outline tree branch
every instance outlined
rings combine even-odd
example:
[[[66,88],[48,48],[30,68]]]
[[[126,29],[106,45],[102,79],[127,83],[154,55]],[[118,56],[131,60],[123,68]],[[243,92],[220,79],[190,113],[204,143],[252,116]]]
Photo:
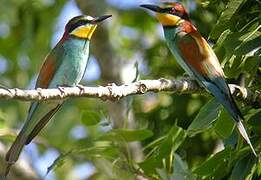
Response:
[[[0,99],[10,100],[35,101],[58,100],[63,100],[70,97],[84,97],[99,98],[103,100],[107,100],[116,101],[121,99],[124,97],[133,95],[144,94],[148,92],[156,92],[167,91],[174,92],[182,94],[195,93],[207,93],[203,89],[199,87],[195,81],[186,78],[180,79],[175,79],[171,80],[162,78],[157,80],[143,80],[137,81],[133,83],[121,85],[111,84],[106,86],[92,87],[76,86],[78,87],[60,87],[56,89],[41,89],[39,88],[35,90],[22,90],[17,88],[13,89],[0,89]],[[261,96],[260,92],[253,92],[247,89],[234,84],[229,85],[231,91],[233,95],[246,104],[250,105],[256,108],[261,107]]]

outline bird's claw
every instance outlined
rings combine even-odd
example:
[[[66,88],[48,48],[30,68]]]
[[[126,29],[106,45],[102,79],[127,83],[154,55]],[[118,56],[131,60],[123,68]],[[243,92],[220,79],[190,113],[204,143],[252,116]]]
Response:
[[[36,90],[38,93],[41,99],[45,100],[46,99],[46,95],[45,97],[42,91],[42,88],[37,88]]]
[[[81,95],[84,91],[84,86],[80,84],[76,85],[77,88],[79,88],[80,92]]]
[[[111,82],[106,85],[108,86],[112,86],[110,87],[116,86],[116,84],[112,82],[111,84]]]
[[[58,86],[57,87],[60,92],[61,92],[61,96],[64,96],[65,94],[65,92],[64,87]]]
[[[195,81],[195,78],[190,77],[192,76],[185,75],[183,78],[184,80],[189,81]]]
[[[10,89],[3,86],[0,86],[0,88],[4,89],[10,93],[11,95],[12,93]]]

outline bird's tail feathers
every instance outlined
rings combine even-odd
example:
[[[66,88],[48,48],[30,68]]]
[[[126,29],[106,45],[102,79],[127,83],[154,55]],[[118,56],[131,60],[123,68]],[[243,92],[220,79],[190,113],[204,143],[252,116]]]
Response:
[[[27,138],[21,131],[10,148],[7,153],[5,157],[6,163],[5,176],[7,176],[9,172],[12,165],[17,161],[22,150],[25,144]]]
[[[237,127],[240,133],[245,140],[249,145],[254,155],[257,157],[257,155],[255,151],[249,138],[247,133],[241,120],[240,120],[238,121],[237,122]]]
[[[232,111],[231,113],[233,117],[236,121],[240,121],[240,119],[244,120],[244,117],[238,107],[233,97],[232,96],[231,92],[229,90],[229,96],[228,94],[229,101],[231,106],[229,106],[233,108],[231,109]]]
[[[253,147],[248,135],[244,126],[242,122],[243,119],[244,121],[244,118],[241,112],[236,104],[236,103],[233,98],[230,92],[229,90],[229,92],[230,106],[227,107],[232,107],[230,108],[232,109],[228,108],[227,109],[232,112],[230,112],[233,118],[236,122],[237,127],[241,135],[248,144],[250,147],[254,155],[257,157],[257,155]]]

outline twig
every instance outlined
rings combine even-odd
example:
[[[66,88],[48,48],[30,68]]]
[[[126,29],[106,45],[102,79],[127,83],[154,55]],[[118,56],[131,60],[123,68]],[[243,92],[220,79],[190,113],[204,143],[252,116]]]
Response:
[[[106,86],[92,87],[79,86],[73,87],[63,87],[55,89],[41,89],[39,88],[35,90],[22,90],[17,88],[13,89],[0,89],[0,99],[9,100],[34,101],[59,100],[63,100],[70,97],[80,97],[99,98],[103,100],[107,100],[116,101],[121,99],[124,97],[133,95],[144,94],[148,92],[157,92],[166,91],[178,93],[182,94],[195,93],[207,93],[203,89],[198,86],[196,82],[190,79],[185,78],[181,79],[177,79],[171,80],[162,78],[157,80],[142,80],[127,84],[120,85],[112,84]],[[245,88],[232,84],[229,85],[231,93],[246,104],[250,105],[256,108],[261,107],[261,96],[260,92],[253,92]]]

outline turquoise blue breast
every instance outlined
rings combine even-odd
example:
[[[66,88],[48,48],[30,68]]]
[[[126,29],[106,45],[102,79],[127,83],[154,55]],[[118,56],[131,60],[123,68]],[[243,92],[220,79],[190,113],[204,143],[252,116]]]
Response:
[[[58,58],[62,58],[62,59],[61,63],[50,84],[48,88],[53,87],[55,88],[58,85],[62,86],[63,85],[74,86],[78,84],[82,78],[84,74],[87,65],[89,54],[89,43],[88,39],[87,41],[82,39],[74,38],[70,38],[66,40],[65,39],[64,43],[58,46],[54,49],[56,51],[57,57]]]

